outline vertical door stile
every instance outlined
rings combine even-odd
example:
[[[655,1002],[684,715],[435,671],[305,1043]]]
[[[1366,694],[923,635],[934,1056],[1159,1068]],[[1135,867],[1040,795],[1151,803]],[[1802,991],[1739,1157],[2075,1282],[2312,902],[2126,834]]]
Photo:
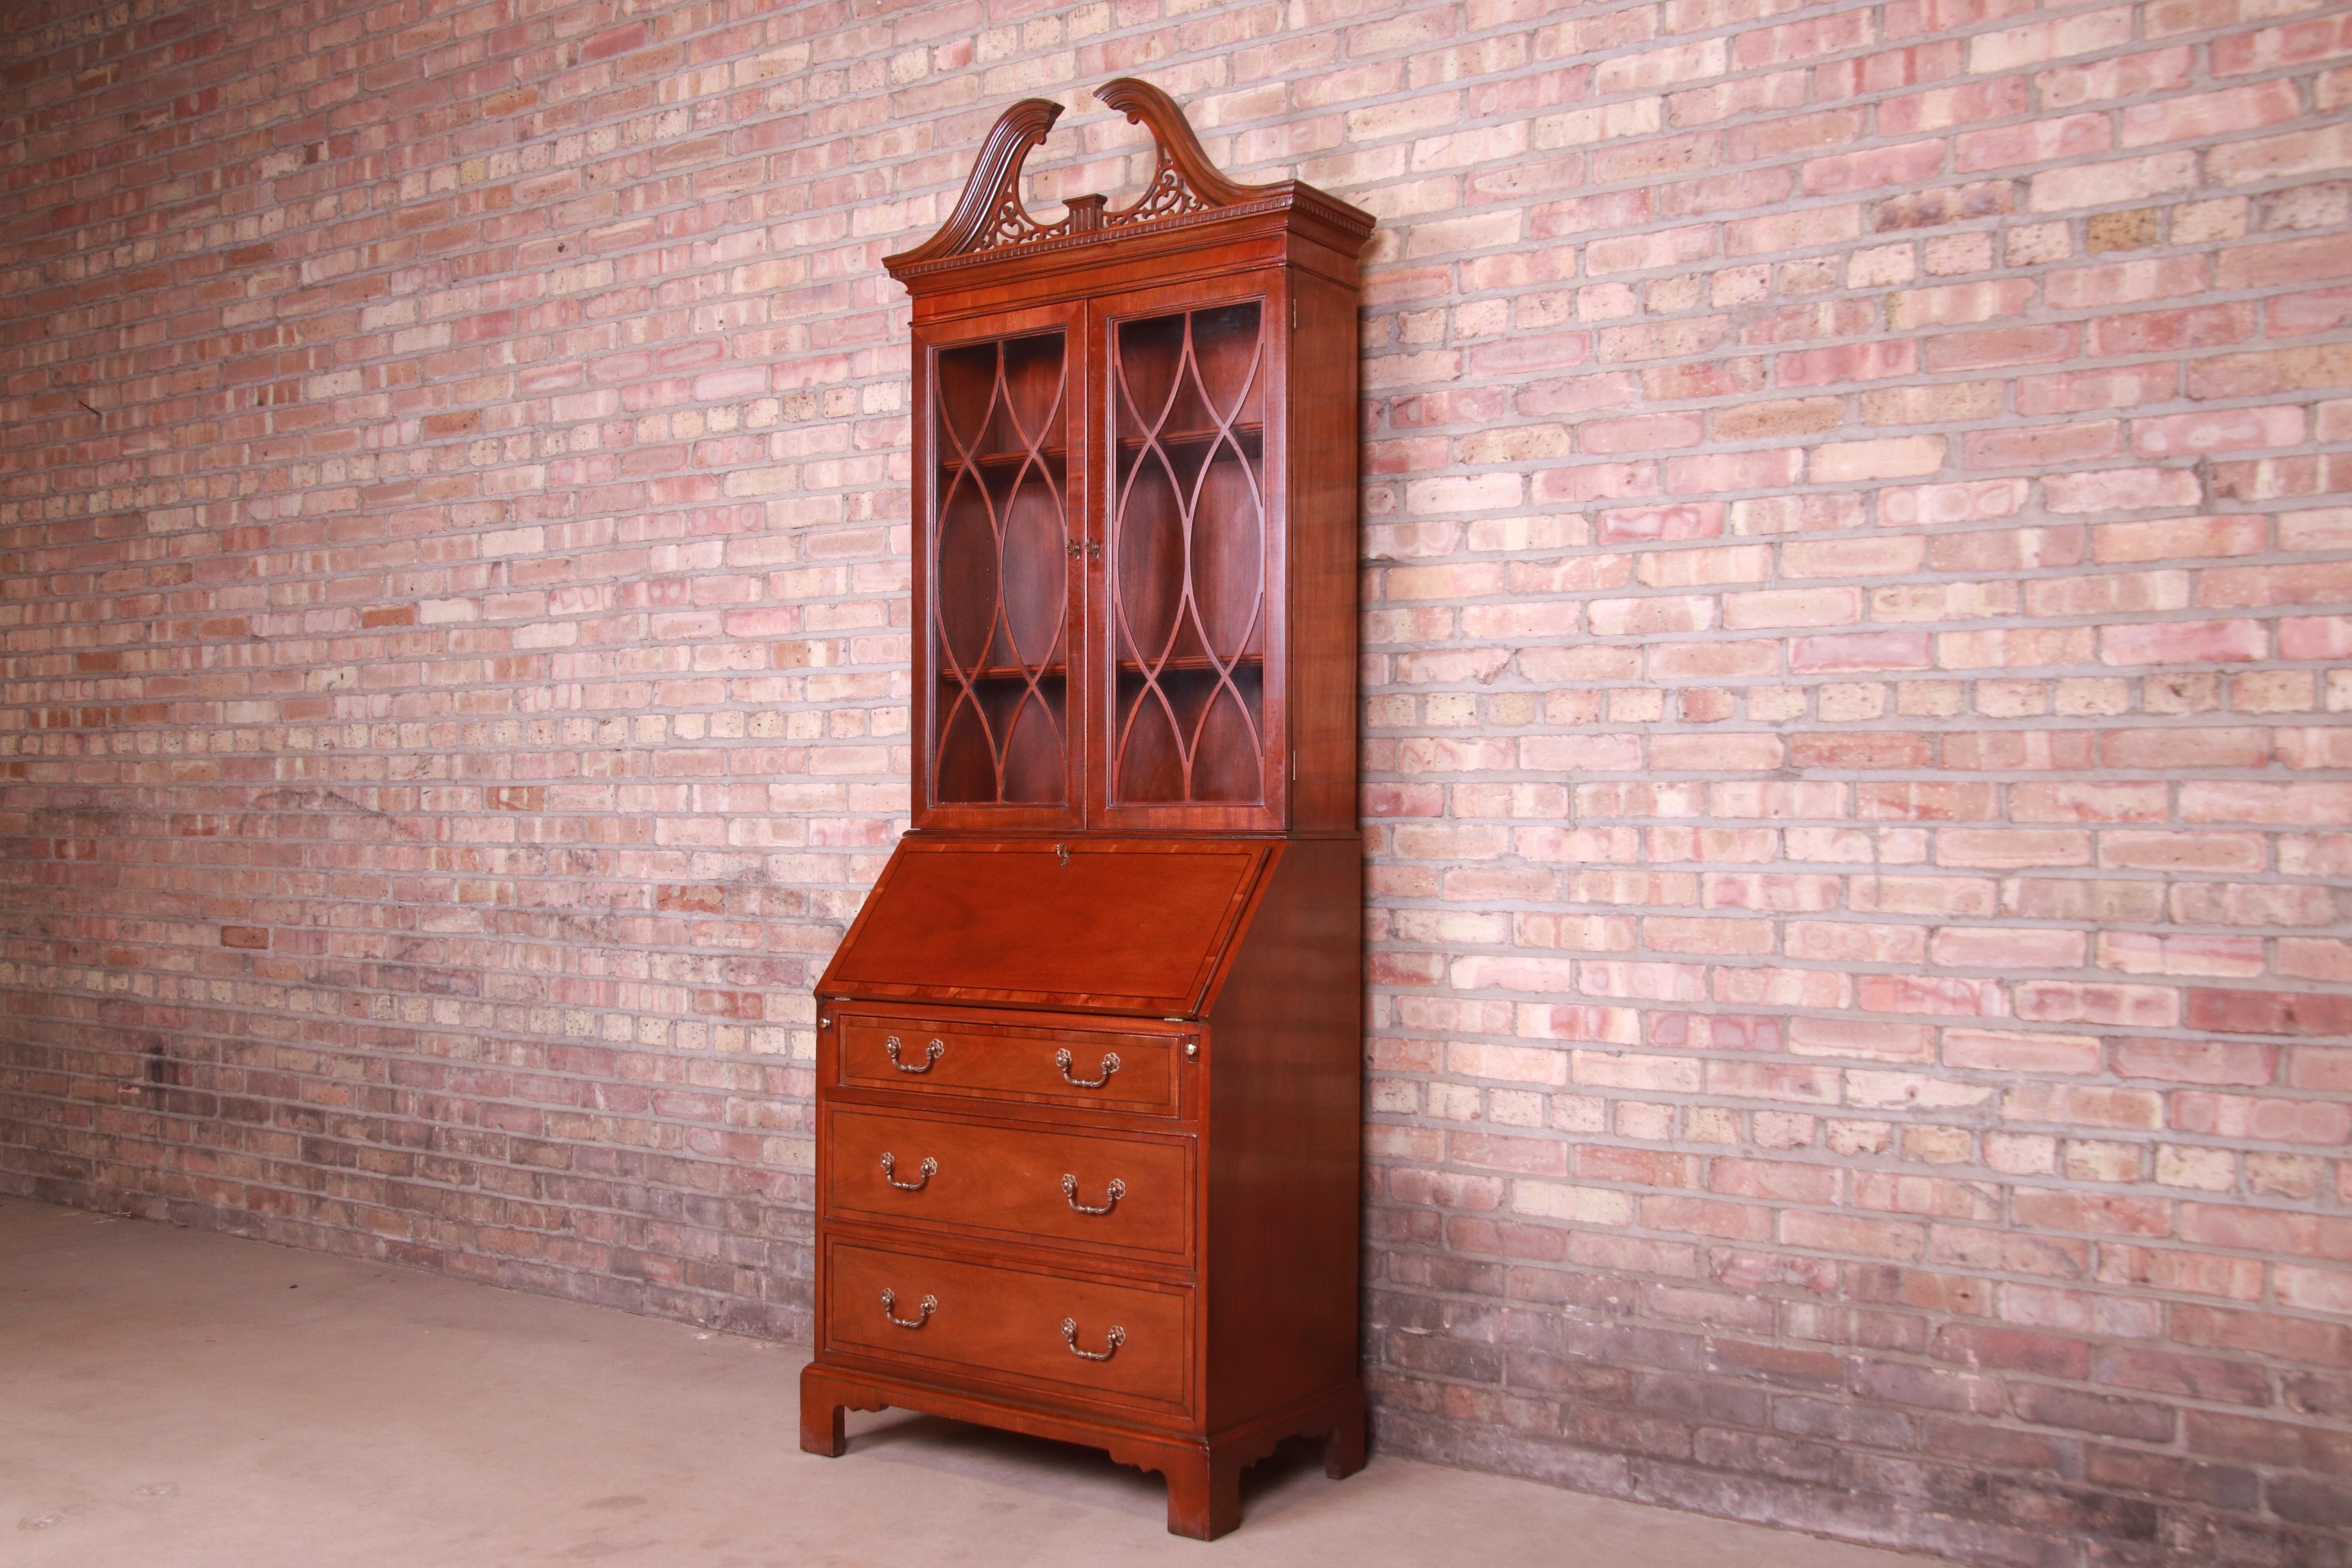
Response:
[[[1290,727],[1288,667],[1291,616],[1289,592],[1289,497],[1293,476],[1287,447],[1291,400],[1297,390],[1290,374],[1297,310],[1292,274],[1285,268],[1267,276],[1263,344],[1265,389],[1263,406],[1263,537],[1265,626],[1264,676],[1265,741],[1260,755],[1264,776],[1262,797],[1278,827],[1290,826],[1289,762],[1295,740]]]
[[[1085,589],[1081,612],[1076,619],[1070,702],[1082,731],[1075,799],[1083,826],[1100,824],[1107,801],[1102,779],[1108,699],[1101,688],[1108,637],[1102,618],[1109,597],[1102,578],[1108,553],[1106,506],[1115,486],[1103,468],[1108,440],[1097,314],[1091,300],[1078,303],[1071,326],[1077,416],[1073,425],[1073,455],[1072,472],[1084,468],[1082,507],[1074,520],[1076,535],[1084,542],[1078,569]]]

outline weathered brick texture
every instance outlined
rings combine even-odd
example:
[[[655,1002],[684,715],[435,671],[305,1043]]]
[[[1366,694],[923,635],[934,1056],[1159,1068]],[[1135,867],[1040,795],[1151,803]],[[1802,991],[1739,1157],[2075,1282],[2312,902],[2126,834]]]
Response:
[[[0,9],[0,1186],[774,1332],[806,1332],[809,984],[904,819],[908,315],[877,262],[940,222],[989,121],[1024,93],[1069,102],[1039,194],[1139,188],[1138,135],[1082,94],[1126,71],[1171,89],[1245,177],[1306,176],[1381,216],[1365,314],[1366,815],[1372,849],[1369,1356],[1389,1447],[1990,1564],[2345,1568],[2352,1466],[2352,10],[2298,0],[1676,0],[875,5],[570,0],[31,0]]]

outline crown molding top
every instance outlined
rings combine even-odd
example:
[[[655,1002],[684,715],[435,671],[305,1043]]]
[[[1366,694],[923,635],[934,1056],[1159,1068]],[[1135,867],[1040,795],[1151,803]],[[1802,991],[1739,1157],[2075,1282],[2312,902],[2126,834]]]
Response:
[[[1120,78],[1096,90],[1096,99],[1149,130],[1158,152],[1154,174],[1137,202],[1116,211],[1108,210],[1108,197],[1095,194],[1068,198],[1065,216],[1053,224],[1041,224],[1027,212],[1019,187],[1026,156],[1044,140],[1063,110],[1059,104],[1042,99],[1022,100],[1007,109],[991,131],[948,222],[920,246],[885,258],[886,268],[901,279],[950,266],[1035,247],[1054,249],[1120,236],[1152,225],[1302,208],[1343,230],[1355,230],[1358,246],[1370,234],[1372,216],[1295,180],[1249,186],[1228,179],[1211,163],[1181,109],[1163,90],[1137,78]]]

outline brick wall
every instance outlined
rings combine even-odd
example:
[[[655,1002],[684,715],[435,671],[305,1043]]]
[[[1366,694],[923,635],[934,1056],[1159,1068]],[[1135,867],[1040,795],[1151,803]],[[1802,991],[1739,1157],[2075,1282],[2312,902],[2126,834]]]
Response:
[[[2352,12],[2288,0],[1991,0],[927,5],[27,0],[0,16],[0,1186],[779,1334],[805,1334],[808,984],[904,820],[907,311],[876,262],[937,225],[996,112],[1024,93],[1073,105],[1034,181],[1041,195],[1137,189],[1137,138],[1083,89],[1138,71],[1183,100],[1228,167],[1310,179],[1381,215],[1365,316],[1366,811],[1373,857],[1369,1353],[1388,1447],[1986,1563],[2342,1566],[2352,1510]]]

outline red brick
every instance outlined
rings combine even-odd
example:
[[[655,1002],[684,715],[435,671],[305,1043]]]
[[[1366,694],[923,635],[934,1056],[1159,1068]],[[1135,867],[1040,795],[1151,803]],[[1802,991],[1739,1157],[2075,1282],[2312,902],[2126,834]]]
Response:
[[[1945,143],[1935,140],[1898,144],[1815,159],[1802,165],[1803,188],[1810,195],[1835,195],[1892,184],[1909,184],[1932,178],[1942,170],[1948,155]]]
[[[2140,1389],[2152,1394],[2168,1394],[2245,1405],[2270,1405],[2270,1373],[2242,1361],[2219,1361],[2211,1356],[2185,1356],[2162,1350],[2108,1350],[2098,1356],[2098,1384],[2119,1389]]]
[[[2261,623],[2245,620],[2147,623],[2102,627],[2100,635],[2100,659],[2110,666],[2138,666],[2215,662],[2245,662],[2264,658],[2270,652],[2267,630]]]
[[[1949,1325],[1937,1332],[1932,1353],[1938,1359],[1974,1367],[2022,1372],[2075,1381],[2086,1380],[2092,1368],[2092,1346],[2085,1341],[1979,1325]]]
[[[2352,994],[2298,992],[2192,988],[2188,994],[2186,1021],[2190,1027],[2232,1033],[2300,1036],[2352,1034]]]
[[[2151,311],[2099,319],[2091,323],[2088,344],[2094,353],[2102,356],[2176,351],[2241,343],[2255,334],[2258,318],[2251,304],[2217,304]]]
[[[2167,1237],[2172,1233],[2172,1205],[2161,1200],[2021,1189],[2012,1199],[2019,1217],[2031,1226],[2065,1231],[2081,1231],[2095,1235]]]
[[[2179,1420],[2175,1409],[2154,1402],[2107,1397],[2036,1384],[2022,1384],[2016,1388],[2015,1402],[2020,1418],[2038,1424],[2159,1444],[2172,1439]]]
[[[2169,988],[2142,985],[2094,984],[2057,981],[2033,981],[2019,985],[2016,999],[2018,1016],[2049,1022],[2084,1022],[2162,1027],[2173,1026],[2179,1014],[2179,994]]]
[[[2298,116],[2301,109],[2290,83],[2282,79],[2214,92],[2151,101],[2126,107],[2121,115],[2123,144],[2134,147],[2260,128]]]
[[[2352,1220],[2276,1210],[2189,1203],[2180,1209],[2180,1235],[2186,1241],[2242,1250],[2263,1251],[2352,1262]]]
[[[2077,329],[2069,323],[1999,328],[1944,334],[1928,340],[1925,356],[1927,369],[1938,372],[1966,371],[2053,362],[2070,357],[2077,350]]]
[[[2171,1310],[2173,1335],[2183,1343],[2274,1356],[2308,1365],[2352,1368],[2352,1325],[2262,1312],[2180,1304]]]
[[[1906,1261],[1919,1258],[1925,1251],[1925,1227],[1908,1223],[1789,1209],[1780,1215],[1780,1239],[1787,1245],[1870,1258]]]
[[[2095,555],[2102,562],[2164,561],[2178,558],[2255,553],[2264,548],[2268,538],[2265,518],[2242,515],[2102,524],[2095,531]]]

